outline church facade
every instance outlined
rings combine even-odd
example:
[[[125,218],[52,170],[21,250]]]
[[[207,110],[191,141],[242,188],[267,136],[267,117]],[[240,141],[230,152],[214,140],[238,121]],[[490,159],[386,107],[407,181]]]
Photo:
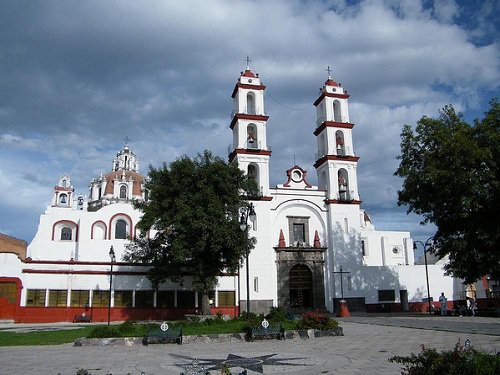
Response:
[[[256,238],[256,245],[237,275],[221,275],[217,288],[210,296],[212,311],[234,316],[247,309],[247,300],[251,312],[266,313],[273,305],[296,311],[313,310],[336,312],[340,300],[346,300],[351,311],[425,311],[427,305],[426,266],[415,264],[413,242],[409,232],[377,231],[369,216],[361,207],[357,176],[358,156],[354,153],[353,124],[349,120],[348,92],[329,76],[314,103],[316,110],[316,125],[313,134],[317,140],[317,159],[314,166],[319,186],[309,184],[306,170],[296,165],[287,170],[282,184],[270,188],[269,165],[272,152],[267,143],[267,117],[264,97],[265,87],[259,76],[248,67],[240,75],[231,96],[235,105],[229,127],[234,139],[228,158],[255,180],[260,188],[260,195],[251,201],[256,214],[248,229],[249,235]],[[139,319],[172,319],[201,310],[201,296],[191,289],[189,277],[181,284],[167,282],[154,291],[146,276],[148,266],[126,264],[122,259],[128,239],[135,236],[141,213],[133,208],[132,201],[147,199],[137,157],[126,144],[112,161],[111,172],[91,180],[88,195],[75,195],[70,176],[62,176],[54,188],[52,203],[41,216],[37,233],[27,248],[22,243],[0,242],[0,319],[13,319],[17,322],[40,322],[71,321],[83,316],[95,321]],[[428,278],[434,300],[444,291],[451,307],[453,300],[464,299],[465,288],[459,280],[443,275],[442,263],[427,266]],[[482,298],[485,290],[478,284],[477,297]]]

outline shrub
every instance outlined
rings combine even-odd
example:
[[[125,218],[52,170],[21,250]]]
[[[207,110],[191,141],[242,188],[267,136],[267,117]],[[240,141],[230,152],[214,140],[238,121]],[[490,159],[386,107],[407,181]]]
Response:
[[[97,326],[89,333],[88,337],[91,338],[102,338],[119,337],[121,336],[120,332],[117,327],[113,326]]]
[[[338,321],[332,319],[326,315],[313,312],[308,312],[302,315],[302,319],[298,321],[296,325],[297,329],[312,329],[323,330],[334,329],[339,326]]]
[[[283,322],[287,320],[287,316],[283,308],[279,307],[272,307],[269,313],[266,317],[266,319],[272,322]]]
[[[402,370],[402,375],[431,375],[435,374],[446,375],[491,375],[500,374],[500,355],[490,354],[483,351],[479,351],[467,346],[463,346],[459,340],[453,350],[438,352],[434,348],[428,349],[421,345],[422,351],[417,355],[413,353],[409,356],[394,356],[388,359],[392,363],[397,363],[403,365]]]

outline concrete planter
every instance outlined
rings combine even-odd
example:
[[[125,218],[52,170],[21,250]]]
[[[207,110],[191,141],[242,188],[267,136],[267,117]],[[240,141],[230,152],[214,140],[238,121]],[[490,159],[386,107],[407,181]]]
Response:
[[[74,346],[127,346],[142,345],[143,337],[132,337],[128,338],[93,338],[89,339],[85,338],[79,338],[74,341]],[[245,333],[232,333],[230,334],[196,335],[182,337],[182,344],[212,343],[225,342],[245,342]],[[285,331],[285,339],[312,339],[322,337],[343,336],[343,331],[341,327],[335,329],[327,330],[323,331],[311,329],[307,330]]]

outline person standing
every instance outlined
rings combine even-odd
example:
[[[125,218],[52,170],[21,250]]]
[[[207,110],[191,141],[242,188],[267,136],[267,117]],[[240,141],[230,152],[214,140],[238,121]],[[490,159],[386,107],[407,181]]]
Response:
[[[471,297],[467,297],[468,301],[468,306],[472,316],[475,316],[475,310],[477,309],[477,305],[475,299]]]
[[[440,297],[439,298],[441,315],[444,316],[448,315],[447,314],[447,299],[444,294],[444,292],[442,292]]]

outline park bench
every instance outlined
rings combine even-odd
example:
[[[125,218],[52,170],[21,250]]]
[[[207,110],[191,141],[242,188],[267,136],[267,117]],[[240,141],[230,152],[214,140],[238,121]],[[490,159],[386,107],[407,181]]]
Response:
[[[256,327],[252,327],[249,332],[249,338],[252,342],[255,338],[266,339],[270,339],[277,338],[275,339],[285,340],[285,333],[284,329],[281,324],[269,324],[265,319],[260,326]]]
[[[160,326],[148,329],[147,332],[142,341],[143,345],[154,344],[175,343],[182,346],[182,325],[175,327],[170,328],[166,323],[160,324]]]
[[[73,323],[89,323],[91,322],[91,318],[88,316],[87,316],[85,312],[84,313],[75,315],[73,321]]]

